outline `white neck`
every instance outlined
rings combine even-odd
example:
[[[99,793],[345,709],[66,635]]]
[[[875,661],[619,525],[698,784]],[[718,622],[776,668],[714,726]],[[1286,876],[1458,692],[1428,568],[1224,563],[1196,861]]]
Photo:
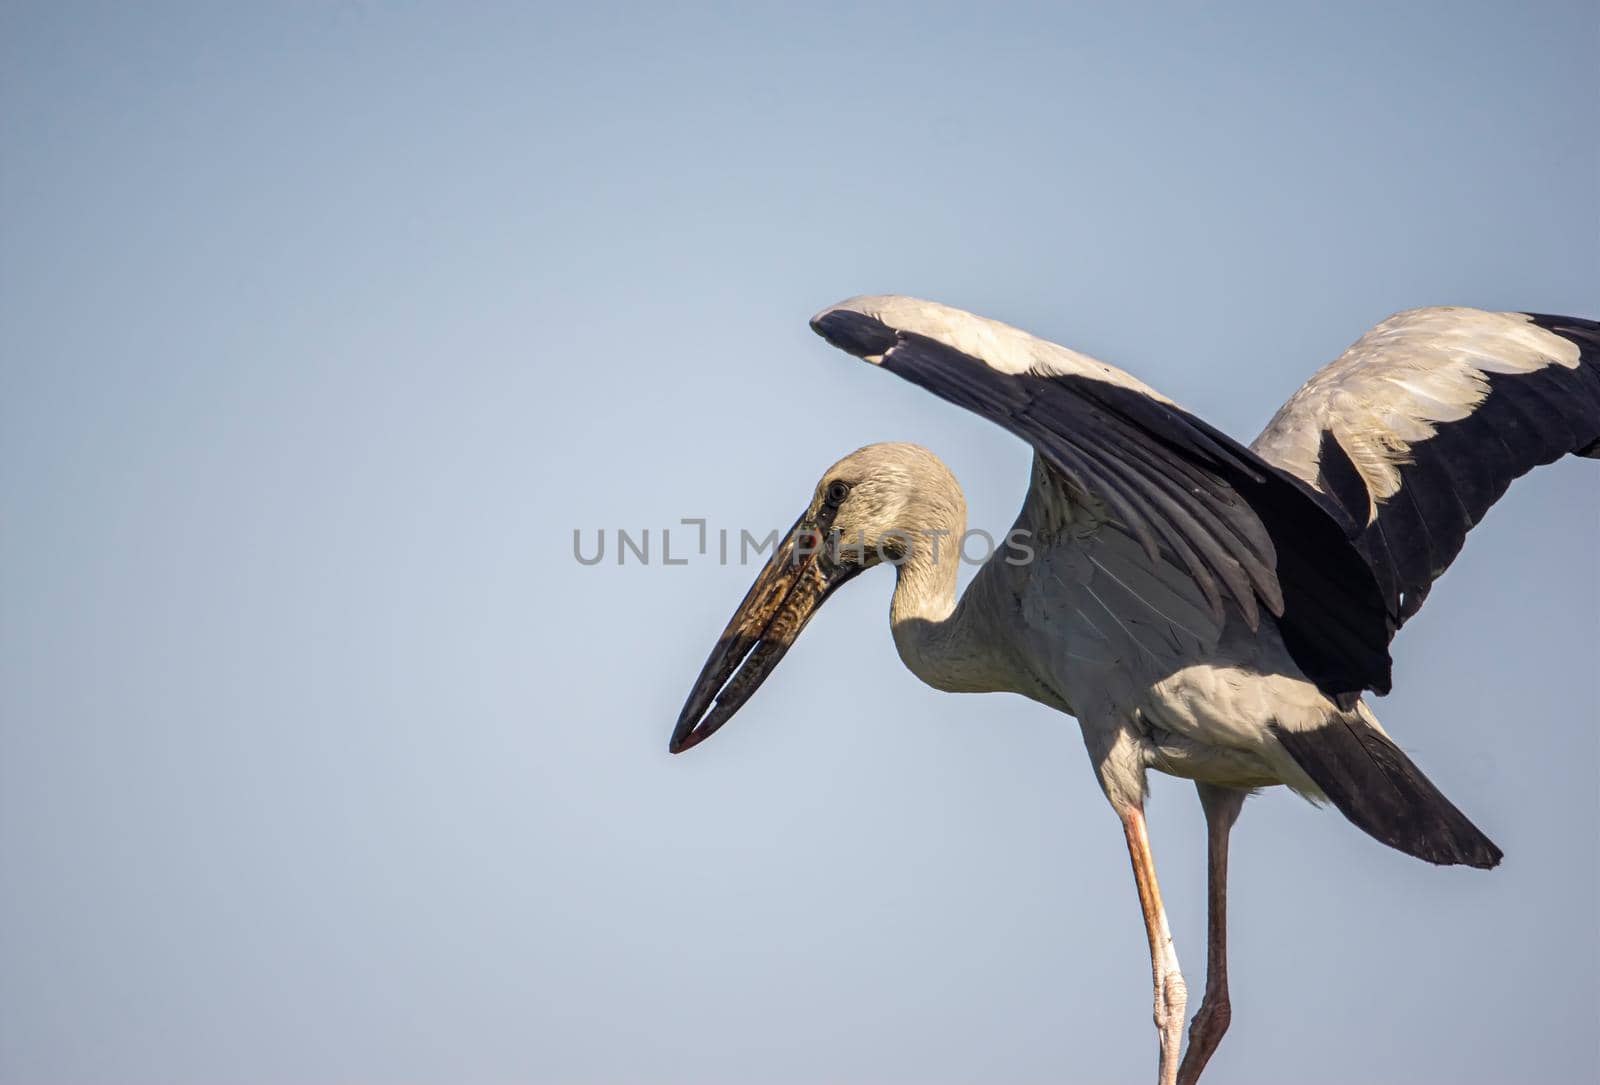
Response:
[[[900,565],[890,609],[891,626],[897,650],[904,664],[924,683],[941,690],[953,692],[989,691],[997,687],[983,677],[989,670],[985,663],[987,645],[976,629],[972,609],[958,603],[957,586],[961,557],[958,544],[965,529],[964,509],[956,514],[956,523],[935,527],[948,533],[940,538],[936,559],[931,545],[917,546],[911,556]],[[912,537],[930,540],[933,536],[926,532]]]

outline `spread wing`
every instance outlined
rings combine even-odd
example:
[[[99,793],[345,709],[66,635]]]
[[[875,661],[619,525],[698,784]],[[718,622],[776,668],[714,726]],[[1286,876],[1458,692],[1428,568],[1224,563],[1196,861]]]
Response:
[[[1388,690],[1391,623],[1371,571],[1348,539],[1355,525],[1344,523],[1309,487],[1121,371],[994,321],[916,298],[856,298],[819,313],[811,324],[830,342],[996,422],[1030,443],[1074,503],[1100,506],[1142,553],[1146,573],[1170,587],[1170,571],[1181,570],[1217,628],[1227,606],[1255,628],[1262,606],[1276,618],[1286,645],[1305,674],[1331,696],[1346,697],[1363,689]],[[1108,606],[1097,624],[1140,613],[1140,603]],[[1101,578],[1108,586],[1116,579],[1108,569]]]
[[[1278,412],[1252,446],[1259,455],[1314,487],[1326,502],[1359,525],[1356,544],[1372,568],[1398,626],[1419,609],[1432,583],[1455,559],[1469,531],[1518,476],[1568,454],[1600,457],[1600,323],[1584,319],[1455,308],[1430,308],[1404,312],[1383,321],[1305,384]]]

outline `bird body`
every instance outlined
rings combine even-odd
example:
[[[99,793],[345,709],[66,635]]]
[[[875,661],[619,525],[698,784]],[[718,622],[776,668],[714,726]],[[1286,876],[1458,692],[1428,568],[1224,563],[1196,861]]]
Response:
[[[1123,825],[1149,942],[1163,1085],[1196,1081],[1229,1022],[1225,953],[1228,834],[1250,790],[1281,784],[1334,807],[1377,840],[1433,863],[1494,867],[1502,855],[1387,735],[1363,697],[1390,688],[1389,642],[1459,551],[1467,533],[1516,476],[1568,453],[1600,457],[1600,324],[1581,319],[1461,309],[1417,309],[1387,319],[1304,385],[1248,449],[1121,370],[1006,325],[921,299],[868,295],[819,312],[811,326],[830,343],[987,417],[1029,441],[1035,451],[1030,488],[1012,532],[1026,557],[996,551],[959,596],[956,546],[966,527],[966,501],[952,474],[931,452],[911,444],[871,444],[834,463],[723,634],[677,722],[674,753],[702,742],[743,705],[833,590],[878,563],[898,569],[889,615],[899,657],[920,680],[943,691],[1012,691],[1077,718],[1098,780]],[[1208,986],[1179,1063],[1187,994],[1162,903],[1143,811],[1150,769],[1195,781],[1208,824]]]
[[[1316,802],[1327,798],[1278,739],[1278,731],[1308,732],[1349,715],[1299,672],[1270,619],[1253,631],[1236,615],[1216,625],[1197,594],[1170,563],[1161,565],[1159,579],[1143,566],[1145,556],[1129,536],[1079,510],[1077,520],[1058,521],[1054,501],[1030,497],[1014,529],[1037,544],[1035,560],[1013,564],[993,557],[980,568],[965,593],[957,595],[958,561],[934,559],[931,546],[901,560],[889,615],[897,651],[908,669],[927,685],[945,692],[1012,692],[1077,718],[1112,801],[1144,801],[1148,769],[1208,784],[1249,790],[1283,783]],[[881,477],[887,461],[899,461],[899,476],[915,480],[919,493],[941,493],[941,507],[964,510],[966,504],[953,477],[931,452],[911,445],[883,444],[865,447],[830,468],[829,477]],[[885,530],[914,538],[959,539],[965,527],[965,517],[922,518],[923,501]],[[1078,533],[1090,545],[1054,545],[1062,531]],[[1360,719],[1382,732],[1363,703],[1355,711]]]

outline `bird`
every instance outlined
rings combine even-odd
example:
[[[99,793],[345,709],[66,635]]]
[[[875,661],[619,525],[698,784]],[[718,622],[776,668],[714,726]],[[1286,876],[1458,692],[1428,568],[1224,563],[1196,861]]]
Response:
[[[966,529],[965,495],[951,472],[933,453],[913,444],[879,442],[854,451],[828,468],[723,631],[688,696],[668,744],[674,754],[702,744],[747,702],[833,591],[878,564],[897,570],[889,621],[899,658],[918,679],[939,691],[1016,693],[1078,720],[1093,771],[1123,830],[1148,943],[1160,1085],[1197,1082],[1232,1020],[1226,966],[1229,833],[1250,793],[1280,785],[1336,810],[1376,840],[1432,864],[1495,868],[1503,852],[1434,785],[1382,726],[1366,698],[1391,690],[1391,642],[1462,548],[1465,537],[1518,476],[1570,454],[1600,459],[1600,323],[1582,318],[1452,307],[1417,308],[1385,318],[1299,388],[1247,447],[1122,370],[998,321],[916,297],[856,296],[820,311],[810,325],[827,343],[993,421],[1033,446],[1030,486],[1005,548],[996,548],[959,596],[955,544]],[[1161,894],[1144,811],[1151,771],[1194,781],[1207,826],[1207,972],[1202,1000],[1182,1043],[1188,997]]]

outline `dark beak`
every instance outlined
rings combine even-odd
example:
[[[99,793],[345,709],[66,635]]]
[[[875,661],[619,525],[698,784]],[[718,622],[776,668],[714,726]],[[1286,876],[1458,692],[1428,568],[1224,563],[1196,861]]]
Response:
[[[700,674],[677,721],[668,749],[678,754],[709,738],[744,704],[776,666],[818,608],[834,590],[861,571],[862,566],[837,564],[825,551],[823,532],[802,516],[761,571],[726,628]]]

